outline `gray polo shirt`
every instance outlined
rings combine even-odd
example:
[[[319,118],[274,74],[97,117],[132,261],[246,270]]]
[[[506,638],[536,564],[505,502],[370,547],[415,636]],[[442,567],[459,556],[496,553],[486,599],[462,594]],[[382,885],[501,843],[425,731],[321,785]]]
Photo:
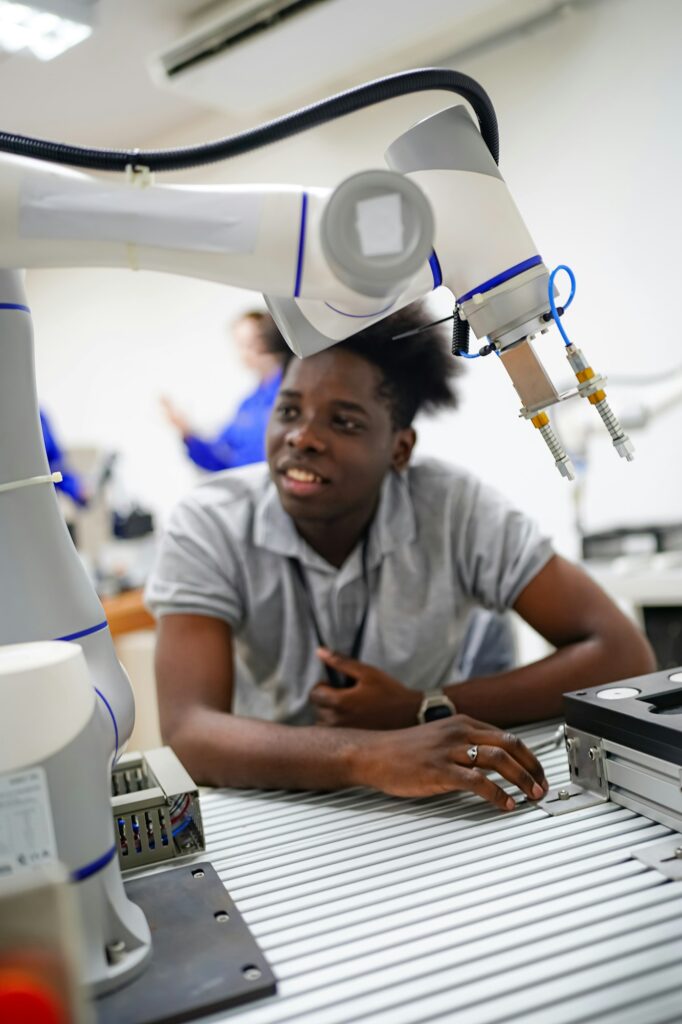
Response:
[[[457,661],[473,608],[480,607],[502,611],[511,607],[522,590],[554,554],[535,524],[469,473],[435,459],[415,459],[406,471],[387,475],[367,543],[367,586],[363,574],[360,544],[339,570],[325,561],[299,536],[262,464],[212,475],[175,508],[145,592],[148,605],[155,616],[182,612],[216,617],[231,625],[235,639],[236,679],[233,712],[281,722],[302,723],[313,720],[307,693],[325,674],[314,652],[317,644],[306,595],[290,559],[296,558],[303,568],[325,645],[348,655],[369,599],[360,660],[379,667],[415,690],[424,691],[458,680]]]

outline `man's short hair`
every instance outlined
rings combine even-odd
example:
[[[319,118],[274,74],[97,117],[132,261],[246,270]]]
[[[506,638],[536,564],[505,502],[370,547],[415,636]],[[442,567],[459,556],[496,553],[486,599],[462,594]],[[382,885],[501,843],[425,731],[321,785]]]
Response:
[[[451,353],[450,335],[451,331],[450,322],[433,326],[424,331],[395,341],[396,335],[426,327],[432,322],[433,317],[422,302],[414,303],[375,323],[336,345],[335,349],[351,352],[360,356],[376,367],[380,373],[379,397],[388,403],[394,428],[399,429],[410,426],[418,412],[434,412],[442,408],[454,408],[458,405],[454,380],[461,370],[461,366]],[[285,365],[293,355],[289,350],[285,358]]]
[[[234,320],[234,324],[247,319],[254,321],[258,326],[259,331],[263,346],[263,351],[271,355],[277,356],[283,359],[290,350],[270,313],[262,310],[252,309],[243,313]]]

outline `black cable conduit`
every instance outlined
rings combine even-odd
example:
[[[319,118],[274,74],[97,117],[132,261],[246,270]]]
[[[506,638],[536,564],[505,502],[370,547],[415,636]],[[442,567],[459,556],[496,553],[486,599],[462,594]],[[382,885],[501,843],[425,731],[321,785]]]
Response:
[[[106,150],[68,145],[0,131],[0,151],[47,161],[100,171],[123,172],[129,167],[143,167],[155,172],[180,170],[224,160],[279,141],[366,107],[399,96],[426,90],[446,90],[462,96],[472,107],[478,120],[481,134],[496,163],[499,159],[499,139],[496,115],[489,97],[480,84],[465,74],[445,68],[426,68],[405,71],[375,80],[334,95],[256,127],[219,140],[190,147],[167,150]]]

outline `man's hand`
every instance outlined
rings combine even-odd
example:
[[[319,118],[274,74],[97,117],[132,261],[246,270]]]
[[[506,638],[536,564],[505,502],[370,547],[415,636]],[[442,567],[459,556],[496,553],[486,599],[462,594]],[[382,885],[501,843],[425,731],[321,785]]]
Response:
[[[187,436],[192,433],[190,424],[186,417],[180,411],[167,396],[161,396],[160,403],[167,420],[183,437]]]
[[[548,787],[542,767],[537,759],[518,737],[466,716],[458,715],[399,731],[377,734],[361,749],[357,781],[391,795],[403,797],[421,797],[455,791],[471,791],[501,810],[514,810],[515,800],[486,776],[485,771],[494,771],[516,786],[532,801],[545,797]],[[468,750],[476,752],[475,761],[470,756]]]
[[[354,685],[345,689],[332,688],[327,682],[319,682],[310,693],[310,700],[316,708],[317,723],[337,727],[372,729],[396,729],[415,725],[423,694],[405,687],[402,683],[377,668],[331,652],[325,648],[318,648],[317,653],[320,660],[338,673],[354,679]]]

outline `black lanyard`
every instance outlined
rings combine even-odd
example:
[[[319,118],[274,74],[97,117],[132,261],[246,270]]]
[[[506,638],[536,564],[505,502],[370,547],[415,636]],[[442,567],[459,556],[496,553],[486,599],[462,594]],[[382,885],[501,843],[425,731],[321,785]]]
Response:
[[[358,659],[362,646],[369,609],[370,598],[369,591],[369,578],[367,562],[368,542],[368,534],[364,535],[362,547],[362,572],[365,590],[365,604],[361,620],[355,634],[350,654],[351,659]],[[304,592],[312,626],[319,646],[329,648],[322,635],[314,605],[313,596],[300,561],[294,557],[290,557],[290,561]],[[325,669],[330,685],[335,688],[348,688],[355,685],[355,680],[348,676],[341,673],[326,664]]]

